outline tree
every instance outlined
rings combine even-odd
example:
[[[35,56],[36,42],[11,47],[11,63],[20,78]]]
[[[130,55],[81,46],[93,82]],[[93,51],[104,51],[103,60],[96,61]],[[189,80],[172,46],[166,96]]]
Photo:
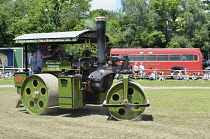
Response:
[[[152,47],[161,46],[165,43],[165,38],[164,34],[160,31],[156,30],[157,26],[159,22],[160,18],[154,11],[150,4],[147,0],[123,0],[122,3],[123,8],[123,12],[124,14],[122,18],[123,28],[123,37],[125,41],[124,43],[124,47]]]
[[[11,21],[12,24],[10,28],[11,32],[17,35],[28,33],[44,32],[61,31],[68,31],[73,30],[74,27],[78,24],[79,24],[81,19],[85,18],[85,16],[90,7],[90,3],[89,5],[90,0],[52,0],[50,1],[46,0],[15,0],[12,5],[11,12],[12,16]]]
[[[177,20],[179,17],[180,12],[181,8],[180,6],[184,0],[151,0],[150,3],[153,8],[158,15],[159,15],[160,19],[158,25],[156,27],[157,30],[162,32],[166,37],[166,43],[170,41],[170,39],[172,36],[172,34],[176,32],[177,28]]]
[[[201,1],[193,0],[186,0],[185,2],[184,0],[180,6],[181,7],[183,7],[180,10],[179,18],[176,18],[180,20],[175,21],[179,24],[174,24],[179,26],[176,26],[176,30],[173,34],[171,38],[171,42],[167,45],[170,47],[174,47],[174,45],[171,45],[176,41],[179,45],[177,46],[182,47],[192,47],[201,48],[202,51],[206,53],[206,52],[210,50],[209,41],[209,17],[208,13],[203,10],[203,5]]]
[[[7,46],[11,47],[13,45],[13,41],[10,41],[12,40],[10,39],[15,37],[11,34],[10,33],[8,30],[9,22],[9,17],[8,13],[5,12],[3,8],[5,5],[5,3],[1,2],[0,3],[0,47],[7,47]]]

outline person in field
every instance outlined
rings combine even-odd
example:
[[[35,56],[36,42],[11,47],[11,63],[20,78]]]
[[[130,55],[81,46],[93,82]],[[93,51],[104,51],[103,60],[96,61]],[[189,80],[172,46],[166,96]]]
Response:
[[[140,73],[139,72],[140,76],[140,79],[143,78],[144,72],[144,68],[145,70],[143,63],[141,62],[139,67]]]
[[[138,66],[136,62],[133,68],[134,74],[134,79],[137,79],[138,71],[138,69],[139,71]]]

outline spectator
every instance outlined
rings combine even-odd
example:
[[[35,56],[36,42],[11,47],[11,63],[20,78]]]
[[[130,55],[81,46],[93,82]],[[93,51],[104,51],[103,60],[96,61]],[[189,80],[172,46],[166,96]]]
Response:
[[[184,81],[185,80],[189,81],[189,76],[187,72],[186,72],[184,77]]]
[[[156,77],[155,72],[156,71],[152,72],[150,76],[149,75],[149,80],[156,80]]]
[[[192,80],[197,80],[196,76],[195,78],[196,74],[197,73],[193,73],[192,78]]]
[[[159,80],[165,80],[163,77],[164,72],[159,72]]]
[[[2,78],[3,77],[2,72],[0,69],[0,78]]]
[[[33,50],[32,53],[31,57],[29,59],[29,66],[31,67],[31,71],[34,73],[35,72],[37,72],[37,50]]]
[[[144,74],[144,67],[141,61],[139,68],[140,72],[140,78],[141,80],[141,76],[142,78]]]
[[[177,80],[182,80],[183,78],[182,70],[181,72],[180,70],[177,76]]]
[[[208,80],[208,72],[206,71],[204,71],[204,74],[202,79],[204,80]]]
[[[137,79],[138,71],[138,69],[139,71],[138,66],[136,62],[133,68],[134,74],[134,78]]]

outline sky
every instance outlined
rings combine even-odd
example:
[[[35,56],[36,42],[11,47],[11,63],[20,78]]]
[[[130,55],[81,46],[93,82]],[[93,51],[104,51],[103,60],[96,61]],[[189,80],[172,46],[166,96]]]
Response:
[[[92,6],[91,10],[101,9],[108,10],[116,10],[120,8],[121,6],[121,0],[92,0],[91,4]]]

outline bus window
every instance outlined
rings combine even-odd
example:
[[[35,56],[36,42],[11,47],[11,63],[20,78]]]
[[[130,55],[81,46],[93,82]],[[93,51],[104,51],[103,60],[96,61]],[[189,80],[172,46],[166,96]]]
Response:
[[[129,61],[132,61],[132,55],[125,54],[121,54],[120,57],[121,58],[125,57],[123,56],[129,56],[127,57],[131,60]]]
[[[191,54],[183,54],[182,56],[182,60],[185,61],[193,61],[193,55]]]
[[[144,61],[144,55],[133,55],[133,61]]]
[[[156,55],[146,55],[146,61],[156,61]]]
[[[194,55],[194,61],[198,61],[198,55]]]
[[[159,61],[168,61],[168,55],[156,55],[158,56],[157,59]]]
[[[180,61],[180,55],[170,55],[170,61]]]

